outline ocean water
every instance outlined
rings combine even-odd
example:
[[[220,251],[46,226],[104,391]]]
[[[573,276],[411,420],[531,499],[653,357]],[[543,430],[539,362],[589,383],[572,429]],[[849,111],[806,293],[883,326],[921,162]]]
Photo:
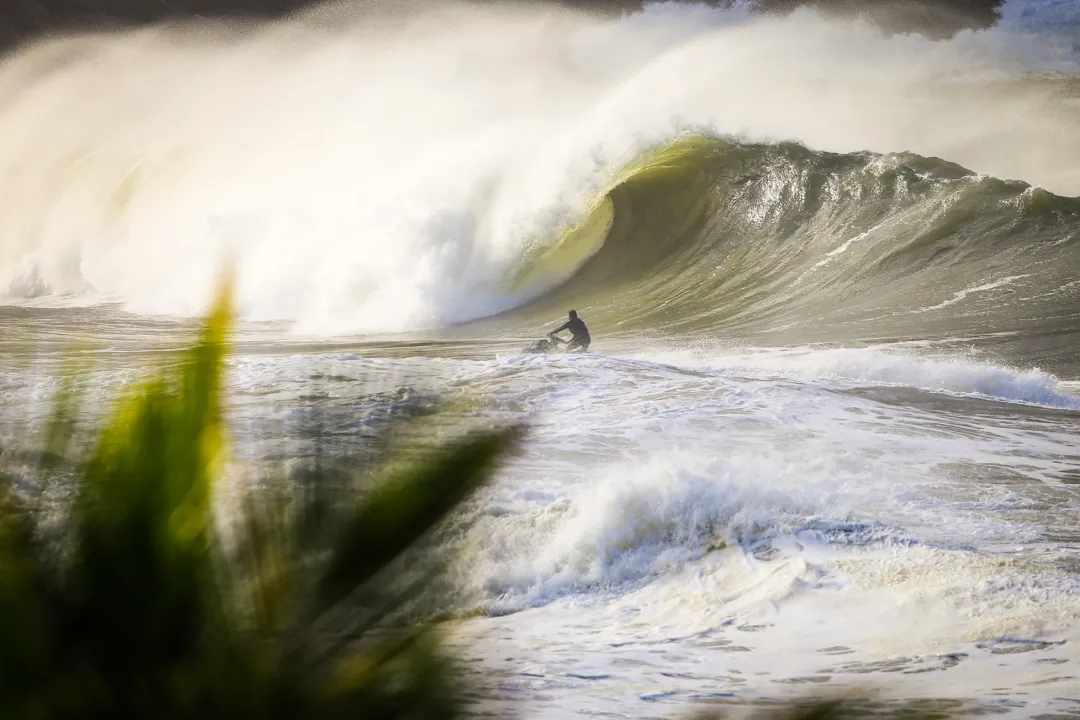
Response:
[[[1027,717],[1080,712],[1080,222],[1080,21],[1073,1],[1007,2],[997,27],[936,41],[800,11],[784,19],[682,3],[660,3],[615,19],[544,6],[331,5],[275,24],[174,27],[42,41],[0,62],[0,393],[5,433],[34,426],[74,356],[89,380],[90,413],[185,343],[225,266],[235,267],[240,324],[228,380],[237,465],[304,459],[317,428],[335,438],[367,437],[388,416],[445,399],[481,421],[529,421],[527,446],[437,537],[451,561],[436,603],[449,641],[477,683],[477,714],[671,716],[700,705],[746,705],[853,686],[954,711]],[[588,322],[594,342],[588,355],[526,355],[520,349],[562,321],[571,306]]]

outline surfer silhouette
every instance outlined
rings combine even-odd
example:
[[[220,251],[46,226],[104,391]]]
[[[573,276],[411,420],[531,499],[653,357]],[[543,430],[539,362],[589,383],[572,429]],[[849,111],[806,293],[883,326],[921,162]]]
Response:
[[[549,333],[548,336],[558,340],[555,336],[559,333],[565,330],[570,330],[572,337],[567,347],[567,352],[586,352],[591,342],[591,338],[588,329],[583,321],[579,319],[575,310],[569,310],[569,320],[563,325],[557,329]]]

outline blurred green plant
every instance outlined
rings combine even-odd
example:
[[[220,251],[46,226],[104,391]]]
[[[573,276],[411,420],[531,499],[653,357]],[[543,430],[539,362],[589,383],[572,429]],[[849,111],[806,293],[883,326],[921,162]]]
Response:
[[[387,625],[383,620],[421,588],[429,574],[415,569],[403,588],[390,577],[395,561],[481,485],[522,434],[521,426],[471,434],[387,459],[377,470],[378,482],[359,493],[325,480],[317,469],[293,487],[243,492],[235,510],[216,517],[227,451],[222,402],[231,309],[225,291],[182,363],[158,373],[116,404],[88,456],[74,467],[69,462],[79,393],[70,382],[57,395],[40,459],[41,478],[61,464],[74,468],[75,484],[63,513],[62,534],[44,532],[42,503],[9,475],[0,479],[0,706],[4,718],[337,718],[449,718],[460,714],[463,694],[432,632],[418,625]]]

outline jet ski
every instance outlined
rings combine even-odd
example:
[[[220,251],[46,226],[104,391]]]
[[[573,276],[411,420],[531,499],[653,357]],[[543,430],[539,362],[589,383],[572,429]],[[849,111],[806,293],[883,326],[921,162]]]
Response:
[[[546,338],[537,341],[524,348],[521,354],[560,354],[566,352],[564,348],[565,342],[556,338]]]

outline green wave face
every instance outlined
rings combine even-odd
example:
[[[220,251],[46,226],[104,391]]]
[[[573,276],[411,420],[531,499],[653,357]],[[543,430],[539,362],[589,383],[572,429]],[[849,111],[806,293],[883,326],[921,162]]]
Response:
[[[1080,329],[1080,282],[1072,284],[1080,267],[1080,199],[1062,198],[1025,184],[982,177],[946,161],[907,154],[822,154],[794,144],[744,144],[690,135],[640,156],[617,176],[610,190],[592,205],[581,225],[566,232],[551,248],[534,256],[515,280],[517,289],[556,281],[560,271],[584,263],[568,280],[525,306],[480,324],[524,331],[576,307],[601,335],[730,336],[770,335],[790,340],[866,339],[980,332],[1074,332]]]
[[[597,199],[584,213],[584,219],[563,232],[552,245],[538,245],[528,252],[515,275],[503,285],[503,292],[508,295],[522,295],[529,296],[564,281],[600,250],[613,224],[614,208],[612,201],[605,196]]]

